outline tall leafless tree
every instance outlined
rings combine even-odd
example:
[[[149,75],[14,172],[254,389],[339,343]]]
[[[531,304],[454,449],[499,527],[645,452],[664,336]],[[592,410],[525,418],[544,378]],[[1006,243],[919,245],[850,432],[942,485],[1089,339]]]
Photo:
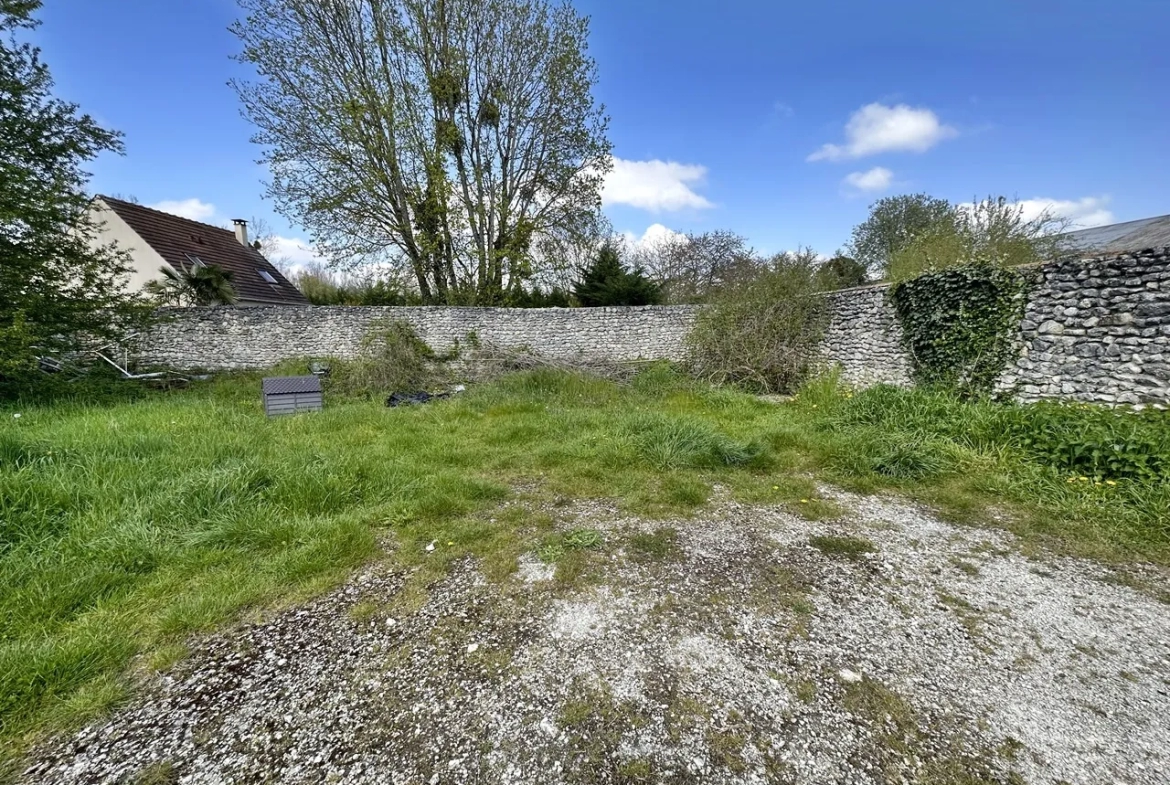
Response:
[[[763,263],[745,238],[730,231],[718,230],[699,234],[675,235],[639,247],[630,252],[630,263],[646,270],[649,275],[660,284],[665,302],[672,304],[703,302],[709,299],[713,294],[734,281],[757,274]]]
[[[587,53],[588,22],[568,5],[539,0],[238,0],[247,16],[231,28],[244,46],[239,59],[255,68],[258,79],[233,82],[272,173],[269,191],[281,213],[305,226],[332,259],[396,261],[409,267],[424,301],[493,304],[518,288],[550,254],[537,252],[538,246],[593,241],[600,210],[600,183],[611,165],[606,116],[591,94],[597,67]]]

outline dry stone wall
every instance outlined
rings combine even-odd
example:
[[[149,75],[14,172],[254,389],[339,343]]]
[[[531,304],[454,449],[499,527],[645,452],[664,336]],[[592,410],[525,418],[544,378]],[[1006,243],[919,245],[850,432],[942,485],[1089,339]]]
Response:
[[[888,286],[881,285],[844,290],[829,295],[831,316],[822,345],[822,359],[825,364],[840,366],[843,380],[854,386],[862,387],[883,383],[905,386],[910,384],[911,359],[902,345],[902,330],[896,314],[887,300]]]
[[[1054,398],[1113,404],[1170,404],[1170,248],[1122,255],[1052,262],[1031,269],[1033,279],[1018,339],[1019,355],[1000,378],[996,387],[1024,401]],[[840,365],[845,380],[861,386],[877,383],[910,384],[911,360],[901,342],[901,328],[883,285],[841,291],[832,295],[832,318],[822,350],[826,362]]]
[[[401,319],[413,325],[423,340],[440,353],[472,333],[484,342],[507,348],[525,347],[556,359],[578,357],[615,361],[685,358],[685,340],[698,312],[698,306],[556,309],[320,307],[273,307],[168,309],[167,320],[141,339],[139,358],[145,364],[181,369],[263,368],[285,359],[301,357],[352,357],[358,352],[363,337],[378,320]],[[1110,257],[1049,263],[1033,269],[1034,281],[1019,336],[1019,355],[1001,378],[998,386],[1022,399],[1059,398],[1106,403],[1170,403],[1170,248]],[[860,387],[876,383],[909,384],[911,363],[901,341],[901,329],[883,285],[831,293],[831,319],[822,348],[824,362],[841,365],[844,379]]]
[[[410,323],[429,346],[441,353],[473,334],[481,342],[504,348],[527,348],[546,356],[563,359],[578,357],[616,361],[647,359],[683,360],[685,338],[697,313],[694,306],[522,309],[442,307],[355,307],[267,306],[166,309],[163,322],[140,340],[139,361],[145,364],[182,369],[260,369],[291,358],[351,358],[358,353],[363,338],[379,321],[402,320]]]
[[[1170,403],[1170,248],[1111,257],[1050,263],[1039,267],[1021,328],[1019,358],[1000,380],[1000,387],[1027,401],[1050,398],[1125,404]]]

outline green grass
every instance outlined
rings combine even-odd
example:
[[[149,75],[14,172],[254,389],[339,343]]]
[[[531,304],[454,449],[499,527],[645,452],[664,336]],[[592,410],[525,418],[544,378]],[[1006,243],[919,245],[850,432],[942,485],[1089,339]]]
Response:
[[[759,451],[747,436],[771,409],[747,396],[723,396],[717,409],[704,415],[703,394],[678,384],[664,390],[624,387],[591,377],[541,372],[509,378],[440,404],[389,411],[377,402],[332,399],[319,415],[267,420],[260,409],[255,376],[227,378],[185,391],[96,406],[67,402],[0,409],[0,739],[10,742],[30,731],[63,726],[92,715],[125,695],[124,672],[132,656],[173,649],[187,634],[225,624],[246,607],[296,600],[338,582],[353,567],[379,555],[379,532],[392,534],[398,560],[428,565],[431,578],[464,554],[497,560],[498,573],[509,573],[523,548],[540,546],[543,524],[486,516],[519,485],[539,480],[541,496],[616,497],[629,512],[684,513],[705,501],[712,475],[733,468],[748,475]],[[599,533],[582,529],[545,544],[570,554],[600,545]]]
[[[859,682],[846,685],[841,701],[844,708],[869,727],[875,744],[869,759],[888,781],[912,782],[916,785],[989,785],[1003,781],[996,764],[999,750],[974,750],[943,729],[928,726],[906,699],[882,683],[867,676]],[[908,760],[918,759],[920,765],[909,771]],[[1007,781],[1014,784],[1020,781],[1014,773],[1009,773]]]
[[[1003,524],[1035,543],[1116,561],[1140,558],[1170,563],[1170,488],[1155,481],[1071,479],[1039,461],[1013,435],[1024,408],[962,403],[939,394],[882,389],[855,395],[830,382],[811,386],[792,403],[777,406],[737,392],[699,385],[660,365],[625,385],[549,370],[515,375],[436,404],[390,410],[373,401],[332,397],[321,414],[269,420],[260,411],[257,375],[228,376],[182,391],[84,403],[0,406],[0,743],[17,752],[34,736],[94,717],[127,695],[131,659],[162,667],[180,658],[188,634],[224,625],[247,608],[292,603],[335,584],[361,563],[381,557],[420,567],[394,606],[419,607],[430,585],[458,558],[478,557],[493,580],[510,574],[520,552],[542,550],[566,586],[577,585],[604,557],[596,531],[550,535],[551,520],[500,503],[519,494],[533,497],[533,509],[580,497],[615,499],[624,512],[661,518],[691,515],[719,483],[741,502],[781,505],[808,517],[835,517],[841,510],[816,496],[818,479],[862,491],[890,488],[934,504],[956,520],[984,521],[993,506]],[[669,555],[671,536],[666,532],[632,543],[632,552],[651,559]]]
[[[677,553],[678,549],[677,539],[678,535],[677,530],[671,527],[661,527],[652,532],[639,532],[630,536],[627,545],[631,560],[642,562],[664,561]]]
[[[151,763],[130,779],[129,785],[172,785],[179,782],[179,776],[170,762]]]
[[[955,522],[987,522],[989,508],[999,508],[998,523],[1033,543],[1081,556],[1123,562],[1137,557],[1167,563],[1170,551],[1170,412],[1150,410],[1138,413],[1079,404],[1065,405],[1050,403],[1029,406],[982,401],[963,402],[944,392],[876,387],[856,394],[834,384],[813,384],[795,401],[803,425],[786,434],[782,444],[814,454],[816,468],[828,479],[858,492],[890,487],[935,506]],[[1142,474],[1157,468],[1156,477]]]
[[[850,536],[818,535],[810,538],[810,544],[825,555],[855,561],[859,561],[869,554],[877,551],[876,546],[868,539]]]

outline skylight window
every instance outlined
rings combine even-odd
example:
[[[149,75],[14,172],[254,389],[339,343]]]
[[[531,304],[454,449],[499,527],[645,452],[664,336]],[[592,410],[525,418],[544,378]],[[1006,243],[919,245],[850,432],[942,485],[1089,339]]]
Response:
[[[276,285],[278,282],[268,271],[261,269],[257,269],[258,273],[263,280],[270,284]]]
[[[185,254],[187,258],[192,264],[195,269],[197,269],[207,266],[199,257],[189,253]]]

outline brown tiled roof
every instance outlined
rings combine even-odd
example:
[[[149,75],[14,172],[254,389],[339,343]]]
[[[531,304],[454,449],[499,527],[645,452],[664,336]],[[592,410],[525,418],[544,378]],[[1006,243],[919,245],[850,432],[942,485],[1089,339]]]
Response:
[[[215,265],[233,274],[232,283],[241,300],[293,305],[308,305],[308,300],[258,250],[239,244],[234,232],[110,197],[100,196],[104,202],[176,270],[190,269],[193,263],[191,257],[196,257],[206,264]],[[262,270],[275,280],[273,284],[261,277]]]

